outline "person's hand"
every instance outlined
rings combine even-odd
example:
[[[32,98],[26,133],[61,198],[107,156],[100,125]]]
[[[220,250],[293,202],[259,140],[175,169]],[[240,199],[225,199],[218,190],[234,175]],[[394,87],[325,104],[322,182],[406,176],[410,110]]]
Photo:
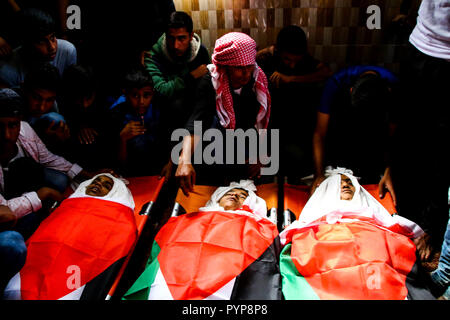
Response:
[[[423,235],[413,240],[414,244],[416,245],[416,249],[421,260],[422,261],[428,261],[431,256],[432,250],[431,242],[430,239],[431,239],[429,235],[425,233]]]
[[[0,231],[7,230],[11,230],[9,229],[13,228],[17,221],[17,217],[12,210],[10,210],[8,206],[0,205]]]
[[[12,53],[12,49],[8,43],[4,38],[0,37],[0,58],[3,58],[8,56]]]
[[[120,137],[123,141],[127,141],[137,136],[141,135],[145,133],[146,129],[141,123],[140,121],[131,121],[126,124],[126,125],[122,130],[120,133]]]
[[[60,141],[58,142],[63,142],[69,139],[70,137],[70,130],[68,126],[65,122],[61,121],[60,121],[57,125],[55,121],[52,121],[50,125],[46,128],[45,133],[48,136],[53,140]]]
[[[394,191],[391,174],[390,171],[390,167],[386,168],[385,172],[382,178],[379,183],[378,187],[379,195],[380,198],[383,199],[387,191],[390,193],[393,201],[394,206],[396,206],[397,205],[395,192]]]
[[[248,175],[250,179],[259,178],[261,177],[261,169],[262,165],[259,161],[255,164],[249,164],[248,173]]]
[[[291,81],[291,77],[275,71],[269,78],[271,83],[277,88],[281,87],[280,86],[280,85],[288,83]]]
[[[80,143],[81,144],[91,144],[95,142],[96,136],[98,136],[98,132],[94,129],[90,128],[81,128],[78,134],[78,140]]]
[[[314,180],[311,186],[310,193],[310,197],[315,192],[316,188],[320,186],[321,183],[325,180],[325,176],[322,174],[321,175],[317,175]]]
[[[151,52],[149,51],[143,50],[145,51],[141,51],[140,56],[140,62],[142,66],[145,66],[145,59],[150,59],[151,57]]]
[[[208,71],[207,65],[203,64],[201,65],[189,73],[196,79],[197,79],[205,75]]]
[[[36,191],[36,192],[38,196],[41,201],[42,202],[46,200],[51,200],[60,202],[61,201],[64,199],[63,195],[58,191],[52,188],[48,187],[43,187]]]
[[[183,192],[186,196],[190,195],[188,193],[193,191],[193,187],[195,184],[196,174],[194,168],[192,164],[187,164],[179,163],[179,164],[176,171],[175,176],[178,181],[178,183]]]
[[[164,183],[168,183],[167,182],[170,178],[172,176],[173,164],[171,160],[169,160],[167,164],[163,167],[159,176],[159,180],[160,179],[164,177],[165,178]]]

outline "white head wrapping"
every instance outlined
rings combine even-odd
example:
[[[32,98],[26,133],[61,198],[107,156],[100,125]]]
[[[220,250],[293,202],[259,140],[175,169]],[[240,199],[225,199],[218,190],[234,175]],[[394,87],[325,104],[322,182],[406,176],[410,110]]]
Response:
[[[101,199],[118,203],[122,204],[134,210],[135,205],[132,194],[128,188],[123,180],[115,177],[108,173],[102,173],[95,176],[91,179],[84,181],[79,185],[75,191],[69,198],[94,198]],[[92,183],[96,178],[103,175],[107,176],[115,182],[111,190],[104,196],[92,196],[86,194],[86,187]]]
[[[220,200],[229,190],[237,188],[243,189],[248,192],[248,196],[243,203],[243,207],[246,206],[255,214],[261,217],[267,218],[267,206],[265,200],[259,197],[255,194],[256,188],[252,180],[241,180],[239,183],[235,182],[230,183],[230,185],[226,187],[219,187],[212,195],[210,200],[206,203],[205,207],[198,209],[201,211],[225,211],[225,209],[218,204]],[[248,213],[248,211],[244,210],[234,210],[234,212],[242,212],[244,211]]]
[[[324,180],[309,199],[301,213],[298,221],[308,223],[314,221],[327,214],[334,211],[356,212],[369,211],[377,216],[390,216],[389,212],[366,190],[359,184],[358,179],[354,176],[352,171],[347,169],[339,167],[333,170],[327,170],[325,174],[328,178]],[[351,181],[355,189],[352,200],[341,200],[341,174],[347,176]]]
[[[384,208],[382,204],[360,185],[357,178],[353,175],[352,171],[339,167],[336,169],[326,171],[327,179],[323,181],[310,198],[302,211],[298,220],[294,221],[290,226],[281,232],[280,237],[282,245],[288,243],[289,236],[297,229],[313,225],[322,217],[326,217],[326,223],[333,224],[339,221],[344,222],[349,222],[359,218],[353,218],[357,216],[370,218],[375,220],[377,225],[388,228],[396,224],[405,229],[411,234],[411,238],[415,238],[421,236],[424,232],[417,224],[405,218],[398,215],[392,215]],[[341,174],[347,176],[351,181],[355,188],[355,192],[351,200],[341,200]],[[352,218],[346,217],[346,213],[354,217]]]

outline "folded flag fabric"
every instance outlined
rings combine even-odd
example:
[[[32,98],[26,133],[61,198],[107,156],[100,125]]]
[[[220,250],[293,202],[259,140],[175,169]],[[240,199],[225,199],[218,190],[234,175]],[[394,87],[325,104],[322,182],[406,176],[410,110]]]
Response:
[[[379,220],[369,217],[364,217],[354,213],[341,213],[336,217],[325,216],[309,224],[287,230],[282,234],[284,246],[280,257],[280,268],[282,276],[282,288],[284,297],[289,300],[340,299],[363,300],[434,299],[424,283],[419,282],[417,277],[416,248],[410,238],[412,234],[411,230],[399,224],[383,225]]]
[[[270,300],[281,299],[281,277],[279,271],[279,262],[280,246],[277,227],[269,220],[250,213],[240,213],[221,211],[204,211],[191,213],[171,218],[159,231],[155,238],[151,255],[144,271],[124,296],[125,300],[141,299],[160,300],[173,299],[177,300],[228,299],[253,299]]]
[[[43,221],[37,230],[27,241],[27,255],[26,262],[22,270],[11,279],[5,291],[5,299],[44,300],[69,299],[73,300],[84,299],[104,299],[114,278],[120,266],[136,240],[137,232],[133,211],[130,207],[113,201],[104,200],[97,198],[70,198],[63,201],[59,207],[47,218]]]

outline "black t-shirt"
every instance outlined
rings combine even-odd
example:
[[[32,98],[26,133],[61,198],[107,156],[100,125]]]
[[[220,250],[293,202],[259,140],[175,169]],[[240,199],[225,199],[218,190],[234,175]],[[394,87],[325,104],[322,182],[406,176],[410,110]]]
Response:
[[[224,130],[224,129],[219,123],[216,111],[216,92],[212,84],[210,73],[207,73],[199,82],[196,92],[196,97],[193,112],[186,124],[185,128],[192,134],[194,133],[194,121],[202,121],[202,129],[205,130],[212,127]],[[236,124],[236,129],[240,128],[241,129],[246,130],[250,128],[254,128],[259,108],[259,104],[257,100],[256,95],[253,89],[254,80],[251,80],[246,86],[242,87],[240,94],[237,94],[231,89],[233,100],[233,106],[235,114]]]

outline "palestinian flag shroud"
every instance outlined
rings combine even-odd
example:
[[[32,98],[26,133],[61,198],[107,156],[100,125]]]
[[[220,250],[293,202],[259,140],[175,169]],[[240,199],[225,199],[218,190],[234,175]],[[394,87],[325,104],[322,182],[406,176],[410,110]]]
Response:
[[[394,225],[388,228],[379,225],[375,219],[355,216],[349,214],[333,224],[328,224],[324,218],[301,228],[288,230],[286,245],[283,249],[281,256],[281,268],[283,293],[286,299],[298,300],[303,299],[348,299],[355,300],[406,299],[409,294],[406,280],[416,263],[415,246],[409,238],[410,232],[398,225]]]
[[[93,198],[69,198],[62,202],[60,206],[47,218],[43,221],[36,232],[27,241],[27,255],[26,262],[22,270],[8,284],[7,291],[20,289],[20,296],[15,298],[36,300],[41,299],[49,300],[64,299],[104,299],[109,289],[108,282],[114,281],[114,276],[136,239],[136,225],[132,209],[116,202]]]
[[[251,214],[241,214],[230,212],[209,211],[193,213],[171,218],[161,229],[156,236],[152,249],[152,253],[145,270],[125,295],[123,299],[173,299],[178,300],[201,299],[281,299],[281,281],[278,261],[280,250],[278,232],[276,226],[268,220]]]

